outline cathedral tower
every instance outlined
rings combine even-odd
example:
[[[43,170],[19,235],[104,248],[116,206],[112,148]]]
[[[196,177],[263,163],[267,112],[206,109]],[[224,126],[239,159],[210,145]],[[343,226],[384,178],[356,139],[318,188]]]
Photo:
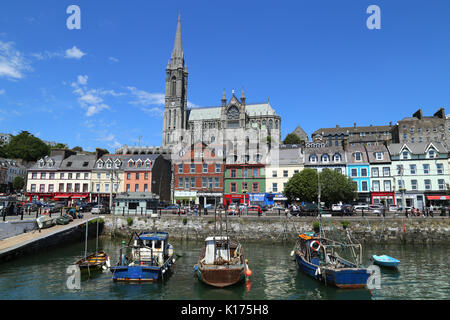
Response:
[[[173,51],[166,69],[166,79],[165,106],[163,120],[163,129],[162,146],[168,148],[172,147],[183,140],[183,132],[186,128],[187,106],[187,80],[188,76],[187,67],[185,66],[184,53],[182,48],[181,25],[181,20],[179,15]]]

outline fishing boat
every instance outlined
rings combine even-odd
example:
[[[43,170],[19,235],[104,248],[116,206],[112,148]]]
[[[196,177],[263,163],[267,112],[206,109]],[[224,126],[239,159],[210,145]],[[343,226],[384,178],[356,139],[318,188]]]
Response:
[[[379,255],[372,255],[372,258],[375,264],[376,264],[383,267],[393,268],[397,268],[398,264],[399,264],[400,260],[398,260],[389,256],[385,255],[377,256]]]
[[[103,251],[99,251],[77,261],[76,264],[80,269],[82,271],[97,271],[105,269],[110,267],[110,259],[108,255]]]
[[[79,259],[75,264],[79,267],[81,272],[87,272],[89,273],[103,270],[107,270],[110,266],[110,257],[103,251],[98,251],[98,244],[99,222],[99,218],[96,219],[97,230],[96,235],[96,248],[95,253],[88,255],[87,254],[88,230],[89,222],[86,217],[86,222],[85,245],[85,249],[84,258]]]
[[[299,234],[297,244],[294,250],[296,263],[299,269],[308,275],[328,285],[340,288],[365,288],[369,277],[371,275],[371,271],[360,266],[361,262],[362,248],[360,244],[353,244],[343,243],[322,237],[316,233],[308,232],[308,233]],[[354,254],[356,262],[352,262],[341,257],[338,252],[344,251],[346,249]]]
[[[246,277],[251,275],[251,271],[248,267],[248,261],[244,259],[244,250],[240,243],[233,241],[227,236],[207,237],[199,258],[198,263],[194,266],[194,270],[201,281],[209,285],[221,288],[227,287],[243,281]]]
[[[143,232],[139,234],[134,232],[127,246],[121,247],[119,255],[120,259],[116,266],[112,266],[110,270],[113,274],[112,280],[117,281],[142,282],[162,280],[165,274],[169,271],[175,262],[174,250],[172,245],[168,242],[169,236],[167,232]]]

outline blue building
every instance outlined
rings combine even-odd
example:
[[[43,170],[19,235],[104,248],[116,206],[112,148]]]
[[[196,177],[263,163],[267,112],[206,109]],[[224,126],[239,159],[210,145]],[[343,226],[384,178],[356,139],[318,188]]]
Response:
[[[360,203],[371,203],[371,194],[370,167],[366,151],[364,146],[349,146],[346,151],[347,165],[347,175],[352,178],[357,188],[358,197],[355,200]]]

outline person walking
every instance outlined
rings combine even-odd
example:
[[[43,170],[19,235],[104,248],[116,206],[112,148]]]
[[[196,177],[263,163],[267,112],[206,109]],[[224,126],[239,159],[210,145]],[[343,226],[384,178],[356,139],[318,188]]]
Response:
[[[432,218],[434,216],[433,213],[434,208],[432,204],[430,206],[430,214]]]

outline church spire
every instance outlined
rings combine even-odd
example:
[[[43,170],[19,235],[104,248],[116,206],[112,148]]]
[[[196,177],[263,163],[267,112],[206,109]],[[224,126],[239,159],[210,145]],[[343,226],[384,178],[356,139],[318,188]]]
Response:
[[[175,39],[174,43],[174,47],[172,52],[171,59],[170,63],[172,67],[175,67],[184,66],[184,53],[182,47],[181,23],[181,16],[179,13],[177,27]]]

